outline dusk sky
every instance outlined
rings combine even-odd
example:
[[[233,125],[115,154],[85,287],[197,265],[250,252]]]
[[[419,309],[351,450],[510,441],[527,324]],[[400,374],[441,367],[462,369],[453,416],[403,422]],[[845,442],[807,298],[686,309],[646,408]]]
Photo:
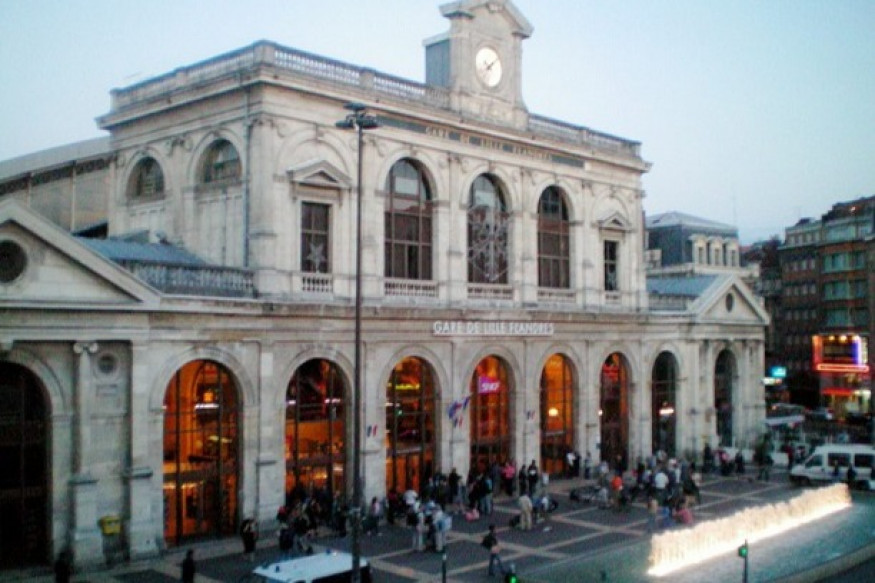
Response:
[[[622,0],[515,0],[515,4],[535,28],[523,47],[523,94],[529,111],[641,142],[643,157],[654,166],[643,178],[647,214],[678,211],[738,226],[743,244],[778,234],[802,217],[818,217],[837,202],[875,194],[875,0]],[[148,3],[120,0],[0,0],[0,160],[102,135],[94,120],[109,111],[109,89],[125,86],[264,39],[417,81],[424,81],[424,39],[446,31],[450,23],[439,14],[440,0],[154,0]]]

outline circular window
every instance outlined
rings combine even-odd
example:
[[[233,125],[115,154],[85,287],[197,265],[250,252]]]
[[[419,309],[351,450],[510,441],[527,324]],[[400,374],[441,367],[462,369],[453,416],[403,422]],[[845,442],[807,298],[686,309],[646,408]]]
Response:
[[[97,369],[104,375],[110,376],[116,371],[117,365],[117,359],[112,353],[102,353],[97,360]]]
[[[13,241],[6,240],[0,242],[0,283],[10,283],[19,277],[25,270],[27,263],[27,257],[22,247]]]
[[[730,312],[733,310],[734,304],[734,298],[733,294],[727,294],[726,298],[725,299],[725,306],[727,311]]]

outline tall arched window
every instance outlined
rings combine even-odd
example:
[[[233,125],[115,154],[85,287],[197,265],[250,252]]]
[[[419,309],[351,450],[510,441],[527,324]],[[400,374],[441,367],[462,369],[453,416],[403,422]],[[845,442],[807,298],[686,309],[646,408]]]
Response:
[[[715,364],[714,379],[714,401],[716,412],[717,432],[720,446],[734,447],[733,432],[733,406],[734,380],[736,372],[736,366],[733,354],[728,350],[724,350],[719,353]]]
[[[234,533],[237,519],[238,467],[238,441],[237,386],[229,371],[223,366],[215,362],[203,360],[188,363],[176,372],[166,389],[164,403],[164,448],[163,453],[164,534],[167,544],[177,545],[188,539],[209,536],[229,535]]]
[[[538,250],[539,286],[547,288],[570,288],[569,261],[569,225],[567,208],[561,191],[557,188],[551,186],[543,192],[539,201],[538,216]]]
[[[147,157],[140,160],[135,167],[132,173],[128,189],[128,197],[134,199],[139,199],[158,198],[164,195],[165,186],[163,172],[159,164],[154,158]]]
[[[670,457],[674,457],[676,453],[677,387],[677,373],[678,367],[675,357],[669,352],[661,352],[653,365],[651,379],[652,399],[651,403],[652,411],[652,446],[654,451],[660,450],[664,452]]]
[[[472,283],[504,284],[508,283],[508,236],[509,216],[501,190],[492,177],[482,174],[474,182],[471,189],[468,213],[468,281]]]
[[[386,423],[387,471],[386,484],[387,490],[394,489],[400,492],[410,489],[421,491],[428,478],[434,475],[435,449],[435,386],[431,368],[424,360],[414,357],[408,357],[397,363],[393,370],[386,387]]]
[[[603,363],[601,371],[600,403],[601,437],[601,459],[608,462],[615,469],[618,462],[625,464],[627,460],[629,425],[629,408],[628,379],[627,368],[623,356],[619,353],[612,353]]]
[[[487,356],[478,363],[470,381],[471,413],[470,439],[471,445],[470,456],[470,468],[482,471],[490,467],[492,463],[510,459],[512,435],[510,428],[510,377],[507,364],[498,356]]]
[[[205,153],[201,168],[201,182],[206,184],[219,182],[239,180],[241,175],[241,164],[237,150],[227,139],[219,139],[212,143]]]
[[[335,363],[324,359],[311,359],[302,364],[295,372],[287,387],[285,437],[286,478],[285,485],[287,494],[298,497],[309,488],[324,488],[332,497],[335,492],[344,491],[345,436],[346,426],[345,388],[344,377]]]
[[[574,381],[570,360],[562,354],[553,354],[546,362],[541,374],[540,384],[541,470],[549,474],[560,476],[565,468],[566,454],[573,449],[574,431]]]
[[[387,278],[430,280],[432,275],[432,198],[430,189],[424,173],[420,166],[413,160],[403,159],[393,165],[388,178],[386,188],[388,192],[385,215],[385,274]]]

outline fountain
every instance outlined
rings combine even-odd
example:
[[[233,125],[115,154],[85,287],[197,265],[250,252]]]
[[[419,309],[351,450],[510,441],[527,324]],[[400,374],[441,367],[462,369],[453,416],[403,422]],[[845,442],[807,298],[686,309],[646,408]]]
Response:
[[[734,550],[746,540],[751,543],[759,541],[849,507],[852,501],[846,484],[835,484],[831,486],[810,490],[787,501],[745,509],[725,518],[702,522],[690,528],[669,531],[652,537],[648,574],[659,577]]]

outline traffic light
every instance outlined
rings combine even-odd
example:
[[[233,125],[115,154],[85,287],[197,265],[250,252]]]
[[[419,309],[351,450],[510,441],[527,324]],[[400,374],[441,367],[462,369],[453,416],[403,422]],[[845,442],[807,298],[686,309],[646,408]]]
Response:
[[[746,541],[744,544],[738,547],[738,556],[741,558],[746,558],[748,554],[748,545]]]
[[[504,582],[507,583],[519,583],[519,579],[515,573],[507,573],[505,576]]]

